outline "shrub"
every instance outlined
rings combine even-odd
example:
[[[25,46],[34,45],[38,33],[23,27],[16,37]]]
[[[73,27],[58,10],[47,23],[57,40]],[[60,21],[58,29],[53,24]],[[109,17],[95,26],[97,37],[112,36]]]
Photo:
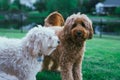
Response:
[[[119,16],[120,16],[120,7],[117,7],[115,10],[115,14]]]
[[[2,15],[0,15],[0,20],[4,20],[6,18]]]
[[[28,18],[27,19],[28,23],[33,22],[41,24],[45,23],[44,22],[45,17],[50,13],[46,12],[48,11],[44,12],[32,11],[28,13]]]

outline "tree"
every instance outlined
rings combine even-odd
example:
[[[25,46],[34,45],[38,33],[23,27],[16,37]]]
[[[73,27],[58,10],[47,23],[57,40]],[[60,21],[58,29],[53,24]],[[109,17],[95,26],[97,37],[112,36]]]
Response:
[[[8,10],[10,2],[10,0],[0,0],[0,10]]]
[[[45,0],[37,0],[35,4],[34,2],[34,5],[37,11],[38,10],[40,12],[46,10]]]
[[[9,10],[13,12],[20,11],[21,7],[20,0],[14,0],[14,2],[10,4]]]
[[[46,7],[49,12],[58,11],[63,14],[64,17],[66,17],[74,12],[77,8],[78,4],[77,0],[58,0],[60,1],[56,0],[46,0]]]

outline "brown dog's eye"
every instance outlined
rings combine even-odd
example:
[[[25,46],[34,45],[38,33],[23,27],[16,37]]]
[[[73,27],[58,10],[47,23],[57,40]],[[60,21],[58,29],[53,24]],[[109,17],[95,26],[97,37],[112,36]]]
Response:
[[[85,27],[85,25],[82,21],[81,25],[84,27]]]
[[[72,29],[78,25],[76,24],[75,22],[72,26]]]

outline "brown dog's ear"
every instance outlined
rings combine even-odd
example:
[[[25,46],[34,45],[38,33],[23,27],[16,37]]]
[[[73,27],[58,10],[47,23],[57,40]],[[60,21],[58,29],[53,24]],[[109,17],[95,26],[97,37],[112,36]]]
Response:
[[[89,18],[88,23],[89,28],[88,26],[89,34],[88,39],[92,39],[94,33],[93,32],[92,22]]]
[[[89,34],[88,39],[92,39],[94,33],[93,32],[92,22],[89,18],[88,23],[88,28]]]
[[[84,23],[89,32],[88,33],[88,39],[92,39],[93,35],[93,31],[92,22],[87,16],[88,15],[82,14],[81,17],[83,19],[83,23]]]
[[[93,30],[92,25],[89,30],[89,34],[88,39],[92,39],[93,35]]]
[[[54,12],[53,12],[49,15],[48,16],[44,21],[45,22],[44,25],[45,27],[54,26],[63,26],[64,24],[64,19],[62,15],[56,11]]]

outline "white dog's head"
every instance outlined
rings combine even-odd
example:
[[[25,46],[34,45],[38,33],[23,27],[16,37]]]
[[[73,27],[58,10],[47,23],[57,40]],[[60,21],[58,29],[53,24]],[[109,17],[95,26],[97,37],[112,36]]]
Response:
[[[49,55],[50,55],[50,52],[51,54],[53,50],[56,49],[57,45],[58,47],[59,41],[59,40],[56,34],[55,35],[55,31],[51,29],[43,27],[39,25],[39,27],[35,27],[29,31],[25,38],[26,41],[27,39],[26,43],[25,43],[29,53],[33,56]]]

